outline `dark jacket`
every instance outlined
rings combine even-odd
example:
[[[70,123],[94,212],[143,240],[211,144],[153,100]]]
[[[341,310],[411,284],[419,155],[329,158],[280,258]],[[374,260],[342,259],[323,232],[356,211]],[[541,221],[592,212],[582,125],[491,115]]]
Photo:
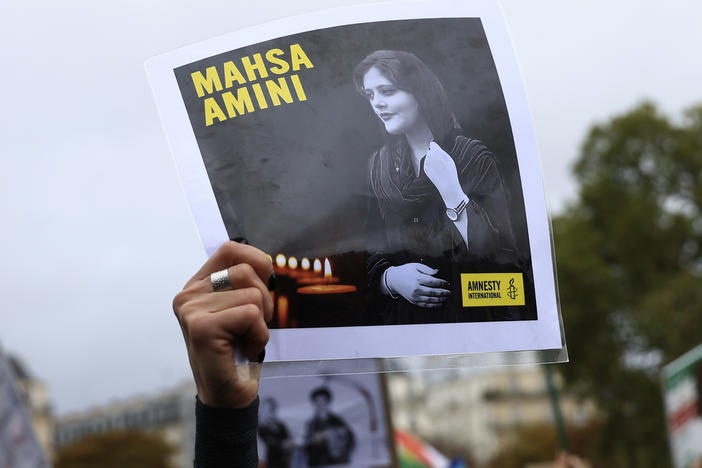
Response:
[[[468,216],[468,248],[454,224],[446,215],[444,203],[438,191],[422,169],[417,177],[412,166],[406,143],[386,145],[374,154],[370,162],[370,179],[374,200],[371,200],[366,231],[372,252],[367,261],[369,289],[377,294],[370,300],[370,306],[379,317],[380,323],[393,324],[521,319],[520,312],[513,308],[484,308],[468,311],[462,309],[460,287],[460,274],[475,272],[506,272],[522,270],[510,219],[506,190],[496,159],[481,141],[454,134],[441,143],[441,147],[454,159],[461,187],[470,200],[466,209]],[[435,275],[451,283],[451,299],[440,309],[427,309],[416,306],[401,297],[394,299],[380,293],[380,281],[386,268],[418,261],[440,271]]]

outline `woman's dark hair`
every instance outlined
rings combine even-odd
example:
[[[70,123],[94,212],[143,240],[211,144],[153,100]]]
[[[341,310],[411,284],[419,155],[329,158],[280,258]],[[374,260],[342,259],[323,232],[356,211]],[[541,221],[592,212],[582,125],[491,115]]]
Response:
[[[315,400],[317,397],[322,396],[326,397],[327,401],[331,401],[332,398],[330,390],[327,387],[323,386],[322,387],[314,388],[310,394],[310,400]]]
[[[363,85],[363,79],[368,70],[374,67],[397,88],[412,94],[417,101],[421,111],[435,139],[440,140],[447,136],[451,131],[460,127],[451,109],[445,90],[436,76],[426,65],[422,60],[412,53],[403,51],[387,50],[378,50],[365,57],[356,67],[353,74],[353,79],[356,89],[365,96]]]

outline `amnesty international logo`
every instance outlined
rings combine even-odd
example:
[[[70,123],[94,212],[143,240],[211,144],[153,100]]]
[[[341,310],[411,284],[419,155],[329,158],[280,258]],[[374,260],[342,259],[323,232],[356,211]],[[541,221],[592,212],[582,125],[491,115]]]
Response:
[[[511,278],[509,282],[509,286],[507,290],[507,294],[510,299],[514,300],[517,298],[518,292],[518,288],[514,286],[514,278]]]
[[[498,306],[512,306],[525,305],[523,278],[522,273],[462,273],[461,278],[462,301],[463,307]]]

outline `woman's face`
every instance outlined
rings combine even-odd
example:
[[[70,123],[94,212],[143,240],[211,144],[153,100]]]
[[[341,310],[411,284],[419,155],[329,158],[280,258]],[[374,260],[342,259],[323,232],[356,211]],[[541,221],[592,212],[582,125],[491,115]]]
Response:
[[[405,134],[412,131],[421,120],[421,115],[417,101],[411,93],[399,89],[394,85],[376,68],[372,66],[363,77],[363,88],[375,113],[382,121],[388,133],[395,135]]]

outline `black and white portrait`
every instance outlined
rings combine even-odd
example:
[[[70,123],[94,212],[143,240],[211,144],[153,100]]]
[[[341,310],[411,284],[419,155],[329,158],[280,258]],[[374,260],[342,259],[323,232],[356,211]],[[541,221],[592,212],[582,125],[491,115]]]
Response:
[[[259,432],[259,455],[264,468],[309,468],[333,466],[339,468],[369,466],[390,466],[391,460],[392,435],[389,431],[388,415],[384,400],[380,374],[359,374],[344,376],[314,376],[286,378],[281,386],[281,380],[263,380],[260,391]]]
[[[375,297],[371,303],[384,323],[400,324],[466,321],[461,305],[460,274],[472,271],[484,272],[507,271],[526,260],[517,247],[511,221],[506,187],[497,159],[481,141],[464,135],[441,82],[422,60],[409,51],[379,50],[368,55],[356,68],[353,76],[356,89],[365,96],[387,134],[385,144],[374,153],[369,164],[369,178],[376,203],[371,203],[367,222],[378,241],[369,243],[372,253],[367,261],[369,286]],[[515,320],[527,315],[512,307],[471,311],[468,320]]]

